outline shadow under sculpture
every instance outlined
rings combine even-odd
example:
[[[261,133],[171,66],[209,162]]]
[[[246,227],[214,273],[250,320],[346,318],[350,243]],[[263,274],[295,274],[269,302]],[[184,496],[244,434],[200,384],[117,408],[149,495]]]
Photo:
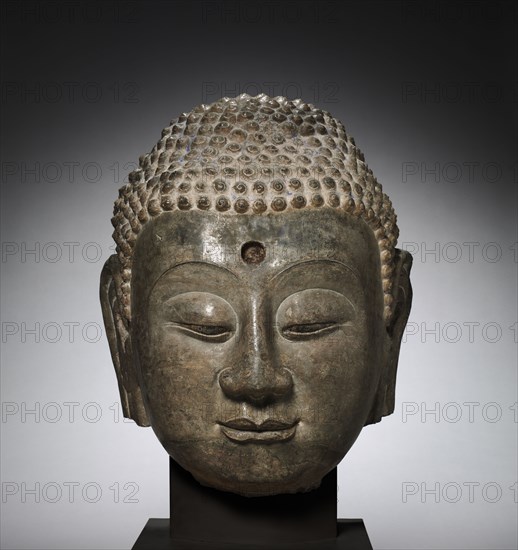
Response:
[[[201,491],[198,506],[214,497],[239,500],[241,507],[274,509],[277,520],[284,512],[272,504],[291,497],[290,503],[319,494],[324,476],[336,476],[335,469],[364,427],[393,412],[397,364],[401,339],[411,306],[410,254],[396,248],[398,230],[392,205],[342,124],[327,113],[299,100],[243,95],[200,106],[172,121],[153,150],[140,158],[139,168],[130,174],[129,183],[120,189],[112,220],[118,252],[107,260],[100,278],[103,315],[125,416],[153,429],[172,460],[172,482],[189,478],[193,494]],[[300,540],[292,533],[282,534],[282,528],[269,536],[273,540]],[[220,540],[235,541],[232,525]],[[171,517],[171,535],[183,532]],[[336,535],[336,486],[334,490],[334,527]]]

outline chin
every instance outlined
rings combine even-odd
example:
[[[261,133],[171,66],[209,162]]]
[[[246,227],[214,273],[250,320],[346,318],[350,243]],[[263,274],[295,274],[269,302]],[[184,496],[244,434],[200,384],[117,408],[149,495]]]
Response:
[[[267,445],[246,444],[242,445],[232,445],[219,441],[199,448],[198,453],[194,448],[180,450],[177,446],[172,457],[181,467],[190,472],[201,485],[222,491],[234,493],[248,497],[256,497],[309,492],[319,487],[323,477],[333,469],[342,458],[342,453],[317,445],[294,448],[290,442]]]
[[[316,489],[320,486],[323,476],[316,479],[311,480],[304,476],[296,476],[295,479],[277,479],[271,475],[267,481],[260,479],[253,479],[247,476],[246,479],[237,480],[221,479],[207,479],[204,477],[198,477],[193,474],[196,480],[203,486],[225,492],[228,492],[249,498],[275,496],[273,495],[286,494],[305,493]]]

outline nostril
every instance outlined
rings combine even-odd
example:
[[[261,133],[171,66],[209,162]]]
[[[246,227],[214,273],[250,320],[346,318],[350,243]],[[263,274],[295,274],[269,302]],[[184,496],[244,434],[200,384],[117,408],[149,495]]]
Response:
[[[276,379],[275,390],[277,395],[284,397],[290,395],[293,389],[293,378],[291,373],[287,368],[283,368],[278,372],[276,374]]]
[[[268,402],[288,397],[291,393],[293,388],[293,379],[291,373],[286,368],[274,369],[270,368],[256,369],[234,367],[230,367],[223,370],[219,375],[218,379],[220,387],[227,397],[236,400],[248,401],[255,404]]]
[[[233,385],[232,373],[231,373],[230,369],[225,369],[220,373],[218,378],[220,386],[225,390]]]

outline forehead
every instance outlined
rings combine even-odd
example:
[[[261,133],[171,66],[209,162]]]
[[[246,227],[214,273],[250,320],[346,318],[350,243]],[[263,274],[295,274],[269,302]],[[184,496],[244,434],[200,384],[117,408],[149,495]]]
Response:
[[[183,265],[185,275],[204,277],[211,269],[221,272],[223,278],[266,284],[300,264],[314,271],[320,264],[323,271],[329,266],[346,271],[356,278],[372,284],[372,278],[379,278],[380,266],[378,246],[372,231],[363,220],[335,210],[321,209],[289,212],[281,214],[255,215],[223,214],[215,212],[186,211],[166,212],[147,222],[137,240],[133,261],[133,290],[139,292],[149,289],[162,275]],[[251,243],[260,243],[259,250],[252,250],[255,262],[246,261]]]

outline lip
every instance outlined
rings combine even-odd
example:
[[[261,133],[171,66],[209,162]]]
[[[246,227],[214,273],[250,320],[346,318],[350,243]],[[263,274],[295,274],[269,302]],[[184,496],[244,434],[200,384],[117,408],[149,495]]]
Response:
[[[240,443],[252,442],[261,443],[271,443],[287,441],[293,438],[295,434],[299,420],[288,422],[277,419],[268,419],[259,424],[247,418],[235,418],[222,422],[218,422],[224,435],[231,440]]]

